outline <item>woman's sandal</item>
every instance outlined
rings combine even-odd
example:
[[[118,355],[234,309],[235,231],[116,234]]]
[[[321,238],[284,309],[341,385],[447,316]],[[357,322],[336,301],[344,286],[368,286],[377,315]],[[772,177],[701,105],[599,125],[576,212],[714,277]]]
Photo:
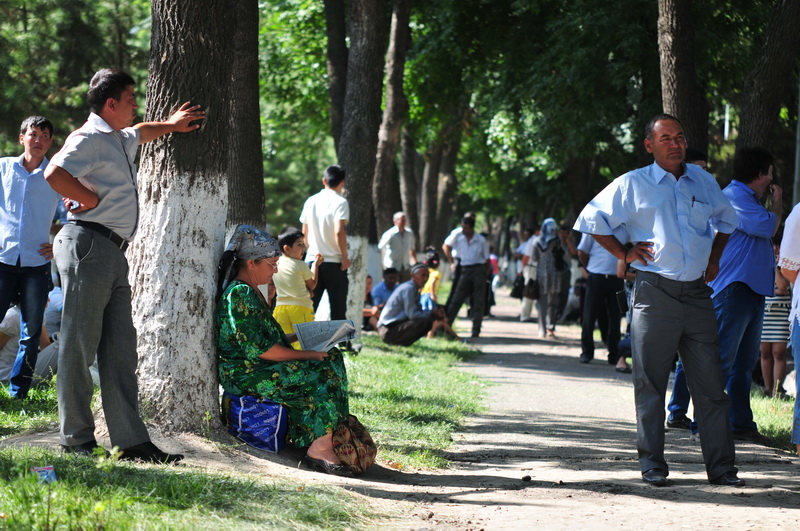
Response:
[[[328,474],[346,477],[353,477],[354,475],[352,471],[348,466],[341,464],[333,464],[321,459],[317,459],[306,455],[305,458],[306,462],[312,470],[320,471]]]

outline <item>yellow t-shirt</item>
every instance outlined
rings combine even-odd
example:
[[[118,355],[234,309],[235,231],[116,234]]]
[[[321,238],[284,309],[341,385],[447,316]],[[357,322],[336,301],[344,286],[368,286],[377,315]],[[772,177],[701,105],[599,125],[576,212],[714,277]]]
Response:
[[[421,290],[420,294],[430,293],[433,295],[439,294],[438,293],[439,284],[441,279],[441,273],[437,270],[439,269],[429,268],[429,277],[426,283]]]
[[[285,305],[293,305],[313,308],[312,302],[306,284],[306,280],[311,279],[312,275],[311,271],[305,262],[283,255],[278,259],[278,271],[273,277],[273,281],[276,288],[277,298],[276,306]]]

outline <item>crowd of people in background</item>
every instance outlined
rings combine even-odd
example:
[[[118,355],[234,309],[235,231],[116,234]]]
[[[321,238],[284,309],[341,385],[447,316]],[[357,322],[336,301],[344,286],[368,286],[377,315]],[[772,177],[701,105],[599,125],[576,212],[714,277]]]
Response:
[[[783,395],[789,345],[800,345],[800,296],[792,287],[800,270],[800,207],[795,207],[782,229],[783,197],[768,150],[739,146],[734,157],[732,181],[724,190],[707,170],[707,156],[688,147],[680,120],[662,113],[649,122],[643,143],[655,162],[618,177],[584,207],[572,229],[550,217],[520,231],[515,253],[517,294],[521,300],[519,321],[538,321],[538,340],[558,341],[557,324],[571,317],[581,322],[580,364],[595,360],[598,328],[608,364],[619,374],[632,374],[637,416],[637,444],[643,481],[654,486],[666,485],[669,471],[664,455],[664,428],[686,429],[701,445],[710,483],[742,487],[735,465],[734,439],[769,444],[754,421],[750,401],[754,369],[759,369],[767,396]],[[24,400],[32,385],[56,375],[63,451],[91,456],[98,449],[90,405],[94,383],[101,387],[111,441],[126,458],[165,463],[178,462],[182,455],[165,453],[152,444],[138,412],[136,333],[132,323],[126,247],[136,232],[138,219],[134,159],[139,145],[168,133],[193,131],[204,114],[198,105],[183,104],[167,121],[132,124],[136,108],[133,78],[122,72],[102,69],[91,81],[88,100],[92,111],[86,124],[69,136],[51,162],[45,157],[53,141],[53,125],[43,117],[26,118],[19,129],[23,155],[0,159],[3,238],[0,245],[0,378],[9,384],[9,396]],[[349,204],[344,195],[346,171],[336,164],[325,169],[320,192],[308,198],[298,217],[300,227],[285,227],[276,240],[256,227],[239,226],[220,265],[217,320],[220,381],[228,394],[253,394],[288,406],[291,440],[308,448],[307,463],[325,473],[348,474],[334,452],[329,434],[348,417],[346,373],[340,351],[320,352],[301,350],[293,326],[313,321],[326,292],[332,320],[346,319],[350,261],[347,243]],[[499,260],[485,235],[476,230],[477,216],[468,211],[444,241],[417,254],[417,241],[404,212],[395,212],[392,225],[378,240],[382,277],[376,284],[369,276],[363,310],[363,329],[376,332],[387,345],[406,346],[438,334],[460,341],[453,325],[467,302],[468,341],[479,339],[501,275]],[[795,407],[793,441],[800,453],[800,408]],[[438,294],[448,271],[453,284],[446,302]],[[44,325],[49,293],[59,318]],[[665,405],[670,370],[676,371],[669,406]],[[50,261],[54,256],[58,267],[53,278]]]

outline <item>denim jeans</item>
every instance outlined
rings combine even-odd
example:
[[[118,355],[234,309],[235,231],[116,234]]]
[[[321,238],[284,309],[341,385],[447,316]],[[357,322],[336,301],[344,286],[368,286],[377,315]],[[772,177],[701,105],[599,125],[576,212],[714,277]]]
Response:
[[[717,317],[721,367],[723,376],[727,380],[726,389],[731,401],[731,411],[730,416],[731,428],[734,433],[757,430],[750,406],[750,393],[752,381],[752,373],[758,358],[764,311],[764,296],[756,293],[747,285],[741,282],[734,282],[727,286],[713,297],[714,309]]]
[[[796,372],[795,376],[797,393],[795,396],[793,419],[793,426],[791,440],[792,444],[800,444],[800,397],[800,378],[798,378]],[[791,325],[791,342],[793,355],[794,355],[796,371],[800,357],[797,353],[800,353],[800,323],[795,319]]]
[[[43,265],[31,267],[13,266],[0,263],[0,309],[4,315],[17,294],[19,295],[20,327],[19,349],[10,376],[9,394],[13,397],[25,398],[31,385],[37,359],[44,312],[50,283],[50,262]]]

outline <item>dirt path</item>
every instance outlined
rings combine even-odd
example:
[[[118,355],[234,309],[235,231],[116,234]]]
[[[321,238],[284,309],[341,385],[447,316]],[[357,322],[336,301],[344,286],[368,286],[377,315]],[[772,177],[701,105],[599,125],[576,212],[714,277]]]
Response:
[[[797,529],[800,518],[800,461],[789,453],[737,442],[737,463],[748,486],[742,489],[710,486],[706,481],[699,445],[688,440],[686,431],[676,430],[667,433],[667,458],[671,466],[670,485],[659,489],[642,484],[638,471],[631,376],[616,373],[603,359],[579,365],[579,328],[559,326],[557,340],[536,340],[536,324],[517,322],[518,302],[501,296],[493,318],[485,322],[482,337],[475,344],[485,354],[462,367],[494,383],[489,389],[490,411],[469,420],[449,455],[455,466],[449,470],[423,471],[395,470],[379,463],[360,479],[331,478],[298,467],[299,456],[287,450],[278,455],[234,450],[193,435],[153,439],[167,451],[184,451],[187,465],[214,470],[235,470],[260,476],[290,478],[312,484],[337,484],[364,497],[381,511],[396,518],[379,526],[388,529],[633,529],[648,528]],[[58,446],[56,433],[26,435],[3,441],[0,445],[27,443]]]

